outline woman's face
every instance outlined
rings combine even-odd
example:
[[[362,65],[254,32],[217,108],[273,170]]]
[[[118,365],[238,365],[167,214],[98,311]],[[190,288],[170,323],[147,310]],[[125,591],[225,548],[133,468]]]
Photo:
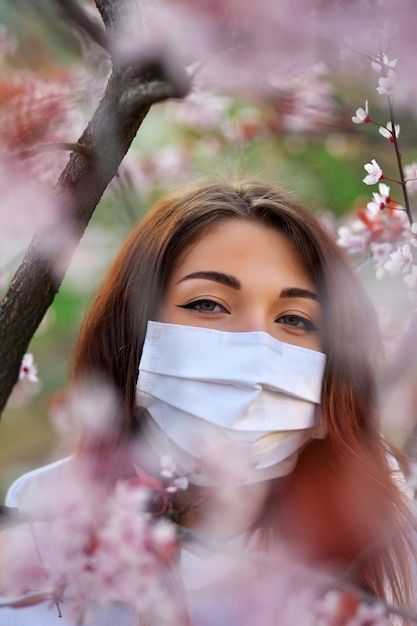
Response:
[[[247,331],[264,331],[281,341],[315,350],[321,351],[320,330],[320,305],[317,293],[299,258],[288,239],[279,231],[261,224],[242,220],[230,220],[215,226],[183,254],[172,274],[159,314],[159,321],[169,323],[203,327],[226,331],[240,332]]]

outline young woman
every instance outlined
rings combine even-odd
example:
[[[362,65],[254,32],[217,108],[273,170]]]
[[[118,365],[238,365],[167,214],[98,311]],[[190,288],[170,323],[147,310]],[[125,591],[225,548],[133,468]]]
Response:
[[[379,430],[376,387],[372,365],[380,346],[375,312],[332,236],[308,210],[283,191],[267,183],[204,183],[188,186],[164,198],[131,233],[112,266],[82,328],[72,363],[73,383],[106,384],[117,390],[119,405],[115,427],[101,435],[83,433],[74,456],[90,460],[102,481],[131,476],[134,462],[150,473],[155,460],[168,453],[191,482],[189,488],[175,497],[181,525],[227,541],[244,534],[262,551],[282,543],[308,564],[339,573],[349,571],[349,582],[380,598],[408,606],[411,601],[411,519],[407,499],[392,471],[392,455]],[[227,456],[239,476],[232,491],[220,487],[224,464],[208,452],[214,448]],[[140,459],[131,442],[139,440],[143,455]]]

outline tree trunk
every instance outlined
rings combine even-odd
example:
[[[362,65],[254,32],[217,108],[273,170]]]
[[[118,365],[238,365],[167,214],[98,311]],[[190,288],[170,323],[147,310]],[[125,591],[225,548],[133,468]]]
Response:
[[[74,252],[104,191],[116,173],[140,126],[152,104],[171,97],[180,98],[185,96],[189,88],[188,76],[180,63],[174,69],[170,60],[169,72],[163,59],[148,59],[146,63],[129,60],[129,64],[115,61],[105,92],[93,116],[78,142],[79,149],[73,152],[52,193],[52,201],[57,214],[56,221],[36,233],[0,305],[0,414],[18,378],[21,361],[36,330],[58,291]],[[123,17],[127,14],[131,0],[97,0],[97,4],[109,34],[114,42],[118,32],[124,30]]]

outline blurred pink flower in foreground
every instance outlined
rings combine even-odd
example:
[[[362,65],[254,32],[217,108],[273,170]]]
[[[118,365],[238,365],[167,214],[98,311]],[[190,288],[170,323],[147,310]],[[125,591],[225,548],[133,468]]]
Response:
[[[237,518],[252,506],[256,491],[266,485],[252,485],[249,498],[245,498],[232,480],[229,462],[237,469],[241,461],[212,451],[219,470],[219,489],[208,495],[218,506],[205,534],[177,525],[173,522],[169,487],[177,480],[175,465],[171,458],[163,457],[152,476],[136,465],[133,477],[115,483],[92,479],[87,464],[73,458],[61,462],[55,472],[43,475],[41,480],[25,487],[20,505],[26,516],[22,523],[8,531],[7,550],[0,552],[0,590],[6,597],[0,604],[6,607],[8,599],[19,607],[28,602],[56,603],[68,623],[81,625],[96,617],[97,607],[107,609],[114,603],[121,603],[159,626],[185,626],[184,611],[185,598],[192,623],[224,624],[230,623],[248,626],[275,624],[279,614],[279,626],[335,626],[388,626],[385,608],[380,604],[364,605],[360,591],[344,592],[331,571],[304,562],[303,547],[297,546],[295,555],[285,536],[272,538],[267,550],[260,550],[260,536],[255,533],[249,539],[238,534],[219,541],[217,531],[227,530],[231,517]],[[218,498],[226,483],[226,499]],[[221,460],[225,469],[223,481],[220,475]]]
[[[370,0],[334,1],[294,0],[290,3],[261,0],[255,3],[250,0],[232,0],[197,2],[189,0],[159,0],[142,4],[139,10],[134,4],[123,40],[113,42],[117,55],[123,58],[164,58],[168,73],[176,56],[182,56],[199,78],[203,75],[209,81],[204,85],[207,90],[219,88],[225,93],[252,93],[265,91],[278,80],[291,81],[308,64],[323,62],[340,74],[339,70],[350,77],[364,57],[373,58],[372,68],[381,74],[378,88],[381,94],[391,94],[394,87],[396,61],[374,54],[375,46],[370,51],[370,42],[389,42],[389,50],[394,50],[399,57],[407,58],[411,70],[415,38],[412,27],[415,4],[412,0],[385,0],[376,4]],[[407,74],[408,87],[401,83],[401,89],[407,89],[416,81],[414,72],[409,70]],[[143,36],[137,37],[138,28],[143,28]]]
[[[396,275],[401,273],[406,274],[410,270],[413,261],[413,257],[411,249],[409,243],[402,246],[398,246],[396,250],[390,254],[388,259],[384,266],[388,273],[392,275]]]
[[[154,518],[147,513],[149,489],[119,481],[110,494],[81,475],[64,474],[49,494],[49,507],[39,506],[43,494],[38,494],[38,518],[44,520],[33,523],[31,532],[26,524],[11,530],[7,551],[1,557],[0,587],[8,592],[11,601],[37,589],[45,594],[45,601],[56,602],[69,624],[87,624],[94,615],[97,606],[105,607],[114,602],[127,604],[138,615],[152,616],[154,623],[175,626],[185,624],[182,595],[174,577],[182,577],[188,597],[188,607],[192,618],[211,624],[231,623],[246,626],[274,623],[278,613],[280,626],[335,626],[389,626],[386,608],[381,604],[364,605],[360,592],[337,589],[337,582],[323,570],[305,565],[283,545],[276,544],[268,553],[255,552],[238,539],[223,543],[198,535],[184,535],[196,545],[190,553],[184,543],[182,563],[173,561],[181,547],[176,525],[162,517]],[[174,579],[169,581],[167,564]]]
[[[0,185],[2,192],[0,207],[0,237],[6,239],[26,240],[33,235],[34,231],[50,222],[56,212],[50,201],[47,188],[38,181],[26,173],[19,172],[17,167],[11,162],[7,163],[0,161]]]
[[[50,484],[46,493],[42,482],[30,495],[31,502],[26,502],[25,510],[33,515],[34,523],[21,525],[11,531],[8,553],[2,556],[0,583],[2,593],[11,599],[36,591],[46,594],[45,601],[53,599],[66,607],[66,618],[73,624],[85,623],[94,603],[124,602],[140,613],[149,611],[158,616],[177,615],[176,598],[170,598],[164,586],[165,567],[178,551],[177,527],[167,519],[154,517],[147,512],[152,488],[121,482],[111,491],[91,480],[85,472],[69,465],[65,472]]]

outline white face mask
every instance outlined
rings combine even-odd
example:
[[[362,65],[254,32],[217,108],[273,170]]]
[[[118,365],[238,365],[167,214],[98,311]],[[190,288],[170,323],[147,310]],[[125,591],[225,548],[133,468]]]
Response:
[[[149,322],[139,369],[137,388],[137,405],[146,408],[151,418],[143,426],[150,443],[159,456],[169,454],[185,474],[189,474],[189,481],[201,485],[213,485],[216,481],[211,471],[214,462],[206,457],[214,450],[233,455],[234,451],[245,462],[247,473],[239,482],[256,482],[289,474],[295,466],[300,448],[312,438],[324,438],[325,430],[318,415],[326,356],[320,352],[281,342],[264,332],[227,332],[204,328],[154,322]]]

